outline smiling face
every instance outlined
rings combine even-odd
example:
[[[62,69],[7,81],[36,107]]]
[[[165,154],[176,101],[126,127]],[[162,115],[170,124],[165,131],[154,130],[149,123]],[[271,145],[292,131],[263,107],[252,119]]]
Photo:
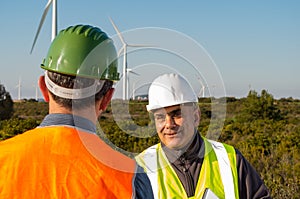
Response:
[[[197,105],[188,104],[179,105],[171,106],[155,110],[153,113],[157,132],[161,142],[171,149],[181,149],[185,147],[192,139],[195,132],[195,128],[199,125],[200,117],[200,113],[199,109]]]

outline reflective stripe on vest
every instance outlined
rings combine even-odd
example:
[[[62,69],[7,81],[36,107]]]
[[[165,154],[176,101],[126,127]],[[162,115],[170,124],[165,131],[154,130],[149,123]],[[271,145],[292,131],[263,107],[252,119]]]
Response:
[[[211,190],[220,198],[233,199],[238,197],[238,182],[236,164],[236,156],[234,148],[231,146],[203,138],[205,145],[205,154],[195,192],[195,196],[189,198],[202,198],[205,190],[207,187]],[[135,158],[144,169],[150,179],[155,198],[175,198],[173,197],[188,198],[186,192],[179,179],[166,157],[161,147],[161,144],[157,144],[147,149]]]
[[[222,143],[211,140],[208,140],[211,144],[216,154],[218,160],[220,171],[222,182],[224,187],[225,197],[226,198],[230,199],[231,198],[235,198],[234,187],[234,183],[233,176],[231,170],[230,162],[228,157],[227,152],[225,148]]]
[[[119,153],[112,149],[95,134],[87,133],[71,127],[54,126],[50,127],[37,128],[14,137],[0,142],[0,199],[21,198],[115,198],[134,198],[134,187],[133,187],[136,165],[133,160]]]

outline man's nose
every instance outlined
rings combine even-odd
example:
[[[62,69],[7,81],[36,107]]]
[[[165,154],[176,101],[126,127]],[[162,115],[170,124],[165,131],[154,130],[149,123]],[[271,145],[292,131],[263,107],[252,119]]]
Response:
[[[175,126],[175,122],[173,117],[169,115],[166,115],[165,122],[165,127],[167,128],[171,128]]]

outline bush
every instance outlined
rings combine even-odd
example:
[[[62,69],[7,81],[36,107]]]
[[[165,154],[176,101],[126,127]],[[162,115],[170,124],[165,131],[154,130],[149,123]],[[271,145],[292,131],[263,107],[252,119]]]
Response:
[[[22,133],[26,131],[35,128],[37,125],[38,127],[38,122],[35,120],[31,118],[27,119],[13,118],[15,119],[1,121],[0,124],[0,140],[3,140],[14,136]]]
[[[4,86],[0,84],[0,120],[3,120],[10,119],[13,113],[13,102],[9,93],[7,92],[6,91]]]

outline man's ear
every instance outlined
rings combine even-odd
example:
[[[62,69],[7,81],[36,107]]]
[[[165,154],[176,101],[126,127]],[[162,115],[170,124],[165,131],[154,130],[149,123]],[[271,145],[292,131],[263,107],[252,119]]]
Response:
[[[195,108],[197,109],[194,111],[194,119],[195,125],[197,128],[200,122],[201,114],[201,113],[199,108]]]
[[[112,89],[109,89],[107,93],[104,95],[102,101],[101,99],[100,110],[105,111],[108,105],[111,100],[115,89],[114,88],[110,88]]]
[[[38,82],[39,87],[42,94],[44,98],[45,102],[49,102],[49,93],[45,83],[45,78],[44,76],[40,76]]]

